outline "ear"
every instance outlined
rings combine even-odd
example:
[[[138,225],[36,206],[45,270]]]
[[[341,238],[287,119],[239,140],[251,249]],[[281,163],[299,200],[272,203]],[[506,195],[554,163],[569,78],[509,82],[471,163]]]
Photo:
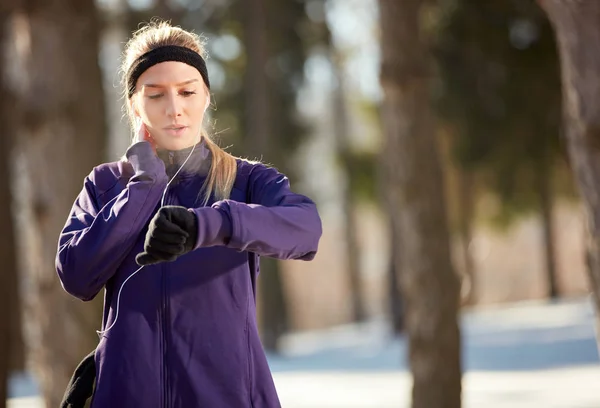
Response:
[[[210,105],[211,97],[210,99],[210,94],[208,93],[206,98],[206,102],[204,110],[204,112],[207,110]]]
[[[135,103],[132,97],[128,102],[130,111],[136,119],[141,117],[138,111]]]

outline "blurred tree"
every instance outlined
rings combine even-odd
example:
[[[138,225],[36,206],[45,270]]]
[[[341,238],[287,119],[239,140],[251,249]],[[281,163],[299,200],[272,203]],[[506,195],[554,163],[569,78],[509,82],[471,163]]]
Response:
[[[360,166],[359,162],[360,158],[353,148],[351,142],[350,125],[348,116],[347,95],[345,94],[346,84],[345,74],[343,70],[343,56],[336,52],[335,46],[328,40],[327,47],[330,51],[330,57],[337,83],[333,90],[332,100],[333,122],[335,141],[338,159],[345,174],[346,182],[342,187],[342,211],[344,219],[344,229],[342,235],[345,242],[346,260],[346,267],[350,286],[353,321],[358,322],[364,321],[367,317],[364,302],[362,296],[362,286],[360,260],[360,248],[358,240],[358,226],[356,221],[357,193],[357,172]]]
[[[402,292],[400,288],[400,276],[399,263],[395,261],[400,255],[398,249],[402,242],[396,237],[397,229],[392,227],[390,236],[391,242],[390,248],[392,249],[388,265],[387,284],[389,309],[391,317],[391,329],[394,334],[399,335],[403,333],[405,328],[405,314],[404,303],[402,299]]]
[[[382,156],[385,170],[388,209],[397,240],[397,247],[393,248],[396,263],[400,271],[400,287],[405,305],[405,327],[409,341],[409,359],[413,377],[412,406],[416,408],[461,407],[461,379],[460,336],[457,318],[459,283],[451,262],[449,233],[447,223],[444,184],[430,103],[430,56],[429,43],[422,18],[425,13],[424,2],[417,0],[380,0],[381,41],[382,61],[380,76],[383,93],[382,117],[384,128],[384,140]]]
[[[484,2],[474,2],[467,0],[446,0],[441,3],[440,20],[436,50],[441,86],[437,101],[438,110],[451,134],[453,155],[459,167],[460,198],[468,200],[468,190],[472,189],[475,173],[488,191],[493,191],[499,198],[501,205],[497,220],[504,226],[521,214],[537,211],[542,217],[546,272],[549,297],[558,297],[555,267],[555,248],[553,236],[553,210],[555,198],[553,179],[557,161],[561,153],[559,140],[560,82],[555,42],[549,22],[542,12],[532,0],[492,0]],[[473,219],[473,207],[467,202],[460,205],[459,228],[464,239],[468,240],[469,225]]]
[[[270,162],[279,156],[280,150],[274,127],[274,106],[267,70],[271,52],[269,41],[269,28],[274,26],[268,23],[267,11],[269,7],[269,0],[244,0],[242,21],[244,29],[244,40],[246,55],[246,68],[243,83],[245,106],[243,120],[245,134],[244,143],[246,155],[254,159],[262,159]],[[288,322],[287,307],[283,292],[283,284],[279,262],[273,259],[262,258],[260,262],[261,271],[258,281],[258,292],[261,303],[261,322],[262,326],[261,335],[264,346],[267,350],[277,351],[279,338],[288,328]]]
[[[477,301],[477,281],[475,260],[473,259],[471,247],[475,217],[475,203],[476,199],[474,175],[472,171],[465,169],[460,169],[458,177],[458,228],[461,244],[461,250],[463,270],[463,275],[461,281],[461,300],[463,305],[474,305]]]
[[[339,41],[335,41],[336,26],[328,26],[325,33],[326,39],[323,45],[328,54],[334,77],[332,95],[333,129],[335,142],[336,160],[343,173],[340,185],[342,201],[341,206],[344,222],[341,233],[345,249],[345,262],[351,294],[351,303],[353,320],[359,322],[368,318],[366,305],[363,296],[363,283],[361,267],[361,247],[359,238],[360,234],[358,222],[360,218],[360,205],[365,204],[380,209],[382,196],[379,169],[380,161],[378,160],[377,147],[373,148],[359,145],[355,140],[378,140],[381,134],[379,104],[366,97],[353,86],[346,70],[352,65],[352,58],[360,51],[347,43],[348,39],[339,34]],[[391,327],[396,334],[402,333],[403,322],[402,305],[398,282],[398,272],[394,264],[393,256],[390,252],[386,280],[387,295],[383,307],[389,314]],[[328,0],[324,2],[310,1],[311,7],[316,8],[315,4],[328,3],[328,14],[336,14],[336,7],[353,7],[353,4],[347,4],[337,0]],[[375,3],[367,2],[370,7],[376,8]],[[354,117],[358,113],[360,118]]]
[[[98,339],[95,330],[101,321],[101,295],[91,304],[83,304],[64,292],[56,275],[54,265],[58,235],[64,224],[72,203],[82,187],[83,180],[93,167],[103,161],[106,137],[102,81],[98,58],[98,24],[94,0],[67,1],[30,0],[24,3],[11,28],[13,55],[11,62],[15,64],[18,105],[22,110],[19,128],[17,169],[15,173],[19,204],[19,231],[22,248],[21,258],[25,260],[28,272],[27,299],[31,327],[28,338],[32,353],[32,360],[46,405],[53,408],[59,405],[69,378],[80,359],[96,346]]]
[[[563,122],[570,161],[574,170],[574,174],[584,205],[587,221],[588,242],[587,247],[588,273],[596,307],[597,337],[600,351],[600,109],[600,53],[592,46],[600,42],[600,1],[537,0],[546,12],[553,26],[558,45],[561,67],[564,110]]]
[[[3,131],[0,163],[0,199],[2,199],[0,206],[0,230],[3,231],[0,257],[4,274],[5,282],[1,285],[7,292],[7,297],[2,299],[8,302],[6,307],[1,310],[7,310],[9,322],[8,330],[6,332],[9,336],[9,371],[23,371],[25,367],[25,354],[22,323],[22,308],[19,278],[13,217],[13,199],[11,179],[11,165],[14,151],[13,147],[15,135],[17,128],[17,110],[14,90],[9,82],[8,62],[10,57],[6,53],[4,45],[0,54],[0,68],[2,72],[0,84],[3,97],[0,106],[0,114]],[[20,2],[15,0],[10,2],[4,3],[0,9],[0,42],[3,46],[8,39],[11,21]]]
[[[4,96],[0,106],[0,121],[3,125],[3,133],[0,139],[0,197],[2,201],[2,208],[0,208],[0,230],[4,231],[2,245],[0,245],[0,261],[2,265],[3,273],[0,273],[0,310],[6,311],[0,314],[0,408],[5,408],[7,404],[8,390],[8,381],[11,370],[9,362],[12,352],[11,341],[11,333],[14,329],[11,324],[11,317],[15,314],[20,313],[20,309],[16,311],[12,310],[15,305],[11,305],[11,292],[14,288],[12,284],[16,279],[16,268],[15,261],[12,218],[10,205],[12,198],[10,191],[10,156],[11,148],[10,143],[14,129],[10,128],[12,115],[11,109],[13,105],[6,105],[10,95],[5,73],[6,59],[5,53],[0,53],[0,67],[2,71],[0,87]],[[5,4],[0,9],[0,43],[4,51],[5,34],[8,29],[9,21],[12,15],[12,10]]]

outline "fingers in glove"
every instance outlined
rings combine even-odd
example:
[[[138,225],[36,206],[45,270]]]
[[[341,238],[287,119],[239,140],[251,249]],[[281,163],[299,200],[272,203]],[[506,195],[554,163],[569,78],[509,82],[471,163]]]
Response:
[[[159,214],[160,215],[153,220],[153,229],[161,232],[162,233],[174,234],[181,235],[187,237],[189,234],[179,226],[171,221],[163,215]]]
[[[153,264],[160,263],[161,261],[152,255],[145,252],[142,252],[137,255],[135,259],[137,264],[140,266],[152,265]]]
[[[184,244],[180,242],[174,243],[167,242],[162,239],[163,237],[160,239],[150,239],[148,243],[144,246],[144,250],[149,253],[154,254],[159,254],[159,256],[166,255],[180,255],[184,250]]]
[[[186,241],[187,235],[182,232],[180,233],[168,233],[164,231],[158,229],[154,229],[150,231],[146,242],[159,241],[169,244],[179,245],[179,244],[183,245]]]
[[[140,266],[150,265],[159,263],[164,262],[169,262],[173,261],[177,259],[178,255],[163,253],[152,253],[144,252],[136,255],[136,263]]]

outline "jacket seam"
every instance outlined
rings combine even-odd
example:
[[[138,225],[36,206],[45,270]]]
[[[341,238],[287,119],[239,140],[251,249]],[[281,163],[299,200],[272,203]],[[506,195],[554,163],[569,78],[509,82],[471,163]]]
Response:
[[[253,381],[253,369],[252,356],[250,336],[249,321],[249,312],[250,308],[249,305],[252,298],[249,293],[247,297],[246,308],[246,327],[245,327],[248,352],[248,373],[249,397],[250,407],[253,408],[256,406],[254,404],[253,393],[254,386]]]
[[[123,177],[118,177],[112,185],[103,191],[99,193],[97,197],[95,198],[98,200],[102,199],[105,195],[117,186],[120,181],[125,180],[127,179]]]
[[[232,224],[232,235],[230,240],[230,244],[233,243],[235,247],[239,248],[241,250],[245,250],[244,241],[241,235],[241,228],[239,215],[235,203],[230,203],[229,206]]]
[[[230,240],[230,244],[242,251],[244,251],[247,249],[242,236],[242,232],[243,232],[241,220],[239,216],[238,209],[235,202],[229,203],[229,211],[231,216],[232,226],[232,235]],[[250,180],[252,169],[250,169],[246,181],[246,194],[245,205],[251,204],[251,197],[252,193]]]

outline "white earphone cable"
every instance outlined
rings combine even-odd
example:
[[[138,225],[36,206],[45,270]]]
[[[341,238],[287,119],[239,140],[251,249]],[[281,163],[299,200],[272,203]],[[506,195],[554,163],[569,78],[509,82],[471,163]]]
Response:
[[[119,315],[119,310],[121,293],[124,286],[130,278],[131,278],[144,268],[144,266],[141,266],[128,277],[121,285],[118,292],[117,299],[116,307],[115,318],[111,325],[107,329],[103,330],[98,330],[96,331],[99,336],[102,336],[108,332],[116,323],[118,319]],[[182,169],[185,165],[192,155],[195,149],[196,145],[200,142],[201,138],[201,133],[199,133],[198,142],[194,144],[189,154],[185,160],[177,171],[169,181],[165,187],[162,195],[161,202],[161,207],[164,207],[164,202],[168,188],[171,183]]]

